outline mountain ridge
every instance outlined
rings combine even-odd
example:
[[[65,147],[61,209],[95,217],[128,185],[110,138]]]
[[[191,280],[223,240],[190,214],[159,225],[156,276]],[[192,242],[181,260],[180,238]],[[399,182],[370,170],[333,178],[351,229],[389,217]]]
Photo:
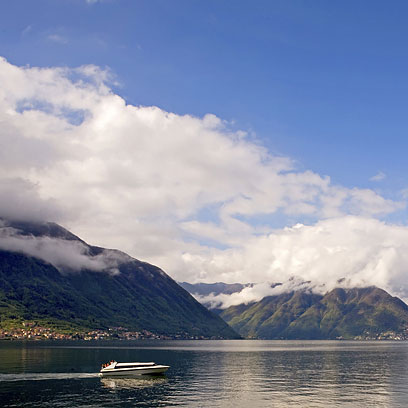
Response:
[[[178,284],[190,293],[194,295],[205,296],[212,294],[214,295],[225,294],[230,294],[234,293],[239,292],[243,289],[252,285],[253,284],[245,284],[237,283],[229,284],[221,282],[209,283],[201,283],[191,284],[187,282],[178,282]]]
[[[257,302],[243,306],[232,306],[221,312],[220,316],[243,337],[269,339],[355,339],[364,338],[368,339],[385,338],[408,338],[408,306],[399,299],[376,287],[346,289],[337,288],[323,295],[302,291],[297,291],[274,296],[268,296]]]
[[[408,307],[401,299],[392,296],[382,289],[372,286],[364,288],[336,288],[324,294],[318,294],[306,289],[287,292],[272,296],[267,296],[258,301],[232,306],[225,309],[214,309],[229,325],[245,338],[272,339],[375,339],[379,338],[408,339]]]
[[[163,271],[157,267],[131,257],[118,250],[110,250],[90,245],[58,224],[48,223],[6,222],[0,227],[3,247],[8,241],[21,245],[30,244],[30,251],[38,246],[54,263],[26,253],[22,250],[16,251],[0,249],[0,313],[2,326],[24,321],[48,321],[55,325],[69,324],[84,329],[96,329],[121,326],[134,330],[148,330],[154,333],[170,336],[188,337],[192,336],[224,338],[238,338],[239,336],[219,317],[205,308]],[[81,253],[72,252],[73,256],[78,256],[79,262],[84,262],[85,267],[75,271],[55,261],[57,254],[44,250],[44,245],[50,243],[54,245],[51,249],[67,246],[70,251],[79,249]],[[108,261],[106,269],[97,269],[106,259]]]

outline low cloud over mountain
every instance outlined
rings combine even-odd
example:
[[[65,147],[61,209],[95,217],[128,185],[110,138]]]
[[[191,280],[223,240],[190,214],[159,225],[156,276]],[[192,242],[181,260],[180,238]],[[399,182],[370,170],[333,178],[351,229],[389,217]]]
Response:
[[[0,250],[21,253],[33,257],[38,258],[52,265],[63,273],[78,272],[82,270],[99,271],[111,274],[115,274],[119,273],[118,266],[122,263],[129,261],[130,257],[118,251],[105,249],[95,252],[95,248],[91,247],[79,239],[72,239],[72,234],[68,237],[59,237],[44,235],[36,235],[24,233],[18,228],[13,227],[3,220],[0,220]],[[54,226],[63,232],[70,233],[59,226]]]

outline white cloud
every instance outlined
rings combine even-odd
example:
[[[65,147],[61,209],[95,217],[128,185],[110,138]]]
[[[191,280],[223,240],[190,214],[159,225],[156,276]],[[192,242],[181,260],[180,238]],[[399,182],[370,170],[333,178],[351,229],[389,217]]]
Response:
[[[65,37],[59,34],[54,33],[47,36],[47,39],[53,42],[60,44],[64,44],[64,45],[68,43],[68,39]]]
[[[116,0],[85,0],[87,4],[92,5],[98,3],[107,2],[111,2]]]
[[[194,297],[200,302],[212,309],[217,308],[224,309],[234,305],[247,304],[259,301],[268,296],[274,296],[297,290],[311,291],[326,292],[325,286],[311,286],[309,282],[305,282],[301,280],[292,278],[280,284],[266,282],[256,283],[242,289],[241,291],[230,294],[220,294],[216,295],[213,293],[203,296],[194,293]]]
[[[330,283],[338,276],[337,252],[323,251],[324,236],[315,233],[325,226],[332,242],[329,248],[351,248],[345,251],[350,280],[361,264],[369,264],[367,256],[390,258],[388,252],[382,249],[383,238],[375,231],[406,231],[368,218],[382,216],[404,208],[406,203],[388,200],[372,190],[345,187],[332,184],[330,178],[311,171],[298,171],[290,158],[274,156],[245,133],[231,131],[228,124],[211,114],[199,118],[188,115],[181,116],[155,107],[129,105],[109,88],[110,72],[91,65],[74,69],[17,67],[0,58],[0,199],[0,216],[43,219],[59,221],[92,244],[119,248],[140,259],[157,264],[177,279],[191,281],[205,280],[253,282],[276,281],[276,275],[310,277]],[[325,220],[313,225],[270,233],[261,219],[277,215],[293,219]],[[356,225],[372,226],[372,234],[356,233]],[[401,246],[393,239],[392,244],[398,256]],[[310,259],[324,259],[325,269],[317,261],[316,266]],[[334,276],[327,272],[331,264]],[[258,220],[256,225],[251,221],[254,216]],[[353,215],[351,224],[346,215]],[[333,227],[339,234],[330,234]]]
[[[122,263],[130,260],[127,256],[117,251],[105,250],[101,253],[97,255],[91,256],[88,248],[81,241],[60,239],[44,236],[41,237],[21,235],[17,229],[11,228],[2,223],[0,226],[0,249],[8,251],[23,253],[30,256],[38,258],[54,266],[63,273],[72,272],[76,272],[84,269],[95,271],[102,271],[113,274],[119,273],[118,266]]]
[[[38,193],[38,186],[24,179],[18,178],[0,178],[0,200],[1,216],[7,219],[13,220],[36,221],[42,221],[48,219],[58,219],[63,216],[69,216],[68,211],[65,212],[62,204],[51,198],[47,199],[42,199]]]
[[[386,177],[385,173],[384,173],[381,171],[379,171],[376,175],[370,178],[370,181],[374,181],[376,182],[384,180]]]
[[[288,285],[310,282],[306,286],[317,292],[325,292],[336,287],[363,287],[375,285],[408,300],[408,227],[404,226],[389,225],[378,220],[352,216],[323,220],[311,226],[299,225],[259,237],[254,237],[239,248],[227,250],[210,250],[200,255],[184,254],[185,261],[190,268],[199,268],[198,275],[209,282],[220,279],[230,283],[235,282],[257,282],[262,284],[238,293],[205,299],[214,303],[221,302],[224,306],[257,300],[268,294],[276,294],[282,287],[272,289],[265,282],[277,283],[282,282]]]
[[[27,26],[22,30],[21,35],[23,37],[30,33],[32,30],[32,25],[29,25]]]

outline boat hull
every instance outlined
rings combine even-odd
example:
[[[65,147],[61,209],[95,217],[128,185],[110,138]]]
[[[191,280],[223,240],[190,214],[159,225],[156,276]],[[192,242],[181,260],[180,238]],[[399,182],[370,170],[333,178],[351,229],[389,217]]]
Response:
[[[106,369],[104,369],[98,374],[102,377],[129,377],[147,375],[151,376],[152,375],[159,375],[163,374],[168,370],[169,366],[159,365],[150,367],[132,368]]]

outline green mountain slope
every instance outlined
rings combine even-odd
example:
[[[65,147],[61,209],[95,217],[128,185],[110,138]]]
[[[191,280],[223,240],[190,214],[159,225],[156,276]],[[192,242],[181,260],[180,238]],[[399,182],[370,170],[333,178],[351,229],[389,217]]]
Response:
[[[77,327],[96,329],[122,326],[134,331],[147,330],[158,334],[171,335],[237,338],[237,334],[219,317],[206,309],[159,268],[121,253],[124,260],[118,266],[119,273],[111,273],[90,270],[72,271],[60,271],[45,261],[20,253],[1,250],[0,255],[0,316],[2,325],[28,320],[41,320],[57,325],[71,324]],[[66,240],[77,240],[86,245],[91,258],[106,251],[102,248],[89,246],[74,235],[56,224],[42,224],[14,223],[12,228],[18,228],[20,235],[30,237],[48,237]]]
[[[383,290],[375,287],[367,288],[343,289],[335,289],[323,296],[301,291],[266,297],[260,301],[246,305],[232,306],[220,313],[224,320],[239,333],[244,337],[251,338],[276,339],[330,339],[343,338],[347,339],[360,338],[408,338],[408,306],[398,298],[393,297]]]

